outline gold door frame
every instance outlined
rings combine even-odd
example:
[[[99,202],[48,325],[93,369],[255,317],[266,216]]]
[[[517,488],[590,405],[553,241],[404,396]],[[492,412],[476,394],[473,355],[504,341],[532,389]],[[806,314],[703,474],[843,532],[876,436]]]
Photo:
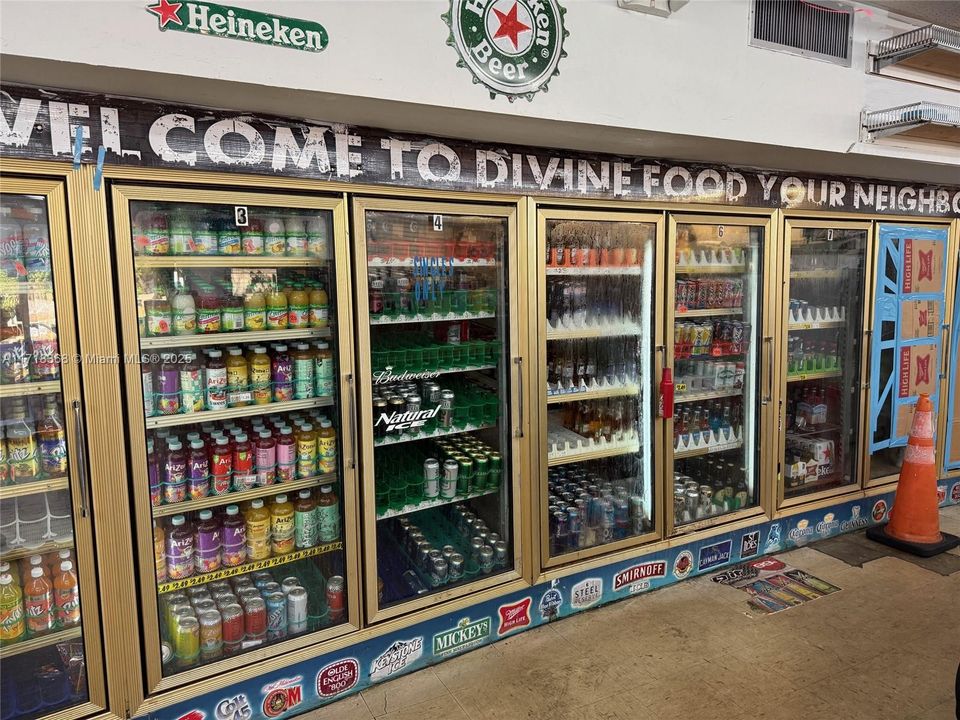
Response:
[[[146,480],[145,431],[143,422],[143,401],[139,364],[124,364],[124,381],[129,419],[127,426],[132,451],[129,457],[134,500],[139,511],[135,515],[139,554],[138,559],[147,692],[152,693],[177,688],[212,675],[270,658],[353,632],[361,627],[360,614],[357,515],[358,503],[355,474],[356,443],[351,430],[354,426],[348,409],[353,407],[353,387],[352,322],[349,290],[337,294],[338,373],[341,402],[339,408],[343,465],[342,497],[344,510],[343,529],[347,591],[347,622],[238,656],[224,659],[166,677],[162,676],[157,591],[152,550],[152,513]],[[118,286],[121,300],[120,313],[122,348],[125,358],[139,357],[140,352],[135,283],[135,262],[132,250],[129,205],[131,201],[187,202],[232,205],[236,204],[329,211],[333,219],[333,246],[337,287],[348,289],[350,285],[350,262],[346,247],[346,205],[343,196],[293,195],[202,189],[180,186],[151,187],[113,183],[111,191]],[[224,257],[179,257],[170,262],[179,266],[209,267],[225,265]],[[256,257],[259,264],[278,264],[277,258]]]
[[[822,219],[814,220],[786,217],[784,223],[778,299],[780,304],[779,321],[782,330],[777,339],[778,360],[776,370],[776,413],[777,441],[775,478],[776,508],[777,515],[785,509],[815,503],[820,500],[859,493],[864,485],[864,478],[861,472],[860,451],[867,439],[867,414],[869,398],[869,384],[868,380],[870,327],[867,323],[871,308],[870,296],[874,246],[872,241],[873,221],[833,221]],[[790,266],[792,251],[791,237],[793,229],[808,229],[822,229],[863,230],[866,234],[864,265],[862,278],[863,305],[861,312],[859,391],[857,434],[857,450],[852,459],[852,470],[858,482],[813,493],[796,498],[786,499],[782,465],[786,447],[785,402],[787,391],[787,376],[786,361],[789,330]]]
[[[677,225],[694,224],[742,226],[764,228],[762,264],[763,282],[757,293],[763,295],[756,299],[761,311],[760,348],[756,351],[760,370],[756,401],[760,402],[757,423],[759,437],[773,437],[776,418],[773,379],[777,353],[775,339],[778,335],[777,297],[773,291],[778,279],[780,234],[777,211],[769,212],[760,217],[740,213],[701,215],[684,213],[678,209],[670,212],[668,218],[669,228],[665,262],[666,288],[663,299],[664,323],[665,366],[674,369],[674,332],[676,289],[675,263],[677,240]],[[772,485],[775,475],[775,449],[767,448],[758,439],[756,479],[759,495],[758,504],[752,507],[686,524],[679,529],[675,526],[672,503],[663,502],[663,522],[667,537],[684,539],[705,529],[733,524],[743,520],[771,519],[774,512],[774,494]],[[663,473],[660,493],[665,496],[668,490],[672,501],[672,481],[674,465],[673,418],[663,418]]]
[[[451,215],[470,215],[506,219],[508,226],[507,246],[508,256],[508,272],[505,278],[509,307],[518,307],[517,323],[507,318],[512,352],[510,357],[509,384],[516,398],[522,391],[527,373],[526,350],[520,339],[526,335],[525,308],[520,305],[519,279],[527,276],[525,255],[518,250],[524,241],[519,221],[519,198],[489,198],[491,204],[480,204],[475,196],[471,205],[425,199],[407,200],[379,197],[354,197],[353,201],[354,261],[357,270],[355,288],[359,424],[363,430],[361,460],[363,507],[364,568],[367,622],[376,623],[429,607],[443,613],[443,605],[449,601],[522,578],[525,567],[523,545],[527,537],[527,505],[522,493],[521,477],[529,471],[525,465],[528,418],[524,416],[524,401],[510,403],[512,509],[509,518],[513,525],[513,569],[436,593],[402,602],[386,609],[380,608],[378,594],[374,460],[374,445],[369,429],[373,427],[372,404],[370,320],[369,316],[367,268],[368,264],[365,215],[367,211],[405,212]]]
[[[531,475],[531,486],[535,493],[532,522],[541,571],[572,564],[657,541],[664,537],[661,521],[663,500],[661,490],[662,457],[657,450],[662,444],[663,423],[656,416],[656,396],[662,364],[663,313],[661,300],[657,296],[657,284],[663,275],[664,237],[665,218],[662,212],[643,212],[620,204],[603,207],[597,202],[591,208],[567,209],[564,203],[543,200],[531,203],[531,232],[528,244],[532,258],[529,267],[537,273],[530,283],[531,305],[537,315],[529,320],[531,329],[529,356],[535,360],[535,368],[531,368],[531,416],[536,418],[536,427],[531,433],[530,455],[535,473]],[[653,354],[651,361],[653,386],[645,389],[644,401],[650,408],[650,421],[654,423],[653,446],[644,451],[654,453],[651,468],[651,490],[654,494],[651,517],[654,522],[654,530],[645,534],[552,557],[549,548],[549,522],[547,516],[547,422],[546,366],[547,352],[546,327],[546,265],[543,251],[547,220],[581,220],[601,222],[625,222],[654,224],[655,239],[652,299],[652,335],[649,339],[649,347]]]
[[[946,267],[947,277],[945,315],[943,319],[942,348],[946,349],[941,366],[941,397],[948,400],[954,391],[950,383],[950,369],[960,364],[960,348],[953,346],[952,337],[955,330],[953,324],[957,318],[956,307],[960,300],[960,219],[953,221],[948,237],[947,263]],[[941,458],[937,472],[939,478],[960,478],[960,468],[950,471],[944,471],[944,467],[948,459],[946,455],[946,446],[948,414],[945,407],[938,417],[937,444],[936,457]],[[960,421],[960,405],[954,407],[955,419]],[[955,374],[955,381],[960,383],[960,368]]]
[[[104,715],[108,708],[115,707],[116,696],[107,696],[107,658],[101,636],[111,648],[123,629],[102,621],[101,597],[99,592],[97,556],[100,552],[93,526],[96,494],[95,486],[101,479],[91,458],[95,456],[90,429],[96,418],[83,396],[80,375],[81,362],[86,356],[80,356],[78,315],[83,311],[74,277],[82,272],[82,253],[73,254],[67,214],[67,173],[62,166],[36,169],[32,164],[4,161],[0,167],[0,192],[12,195],[43,196],[46,205],[52,268],[52,287],[57,326],[58,353],[65,359],[60,364],[59,392],[63,402],[65,428],[67,432],[69,479],[73,533],[72,547],[76,558],[82,610],[81,629],[87,680],[87,701],[49,713],[59,720],[72,720],[91,715]],[[69,410],[73,402],[78,402],[83,413],[85,433],[78,428]],[[84,447],[77,447],[77,439],[82,435],[85,441]],[[14,177],[15,173],[29,173],[32,177]],[[85,475],[89,478],[86,486],[79,479]],[[31,646],[41,646],[27,640]],[[107,713],[116,717],[122,713]]]

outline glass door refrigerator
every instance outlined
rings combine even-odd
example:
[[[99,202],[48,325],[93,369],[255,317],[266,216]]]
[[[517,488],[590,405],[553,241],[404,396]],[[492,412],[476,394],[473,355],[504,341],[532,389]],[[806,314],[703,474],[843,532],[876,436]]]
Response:
[[[66,719],[77,718],[106,709],[95,571],[83,415],[64,186],[60,181],[6,177],[0,185],[0,709],[4,720],[23,720],[51,715]]]
[[[659,252],[664,222],[663,215],[542,208],[537,209],[539,300],[537,343],[539,379],[537,416],[542,418],[537,439],[540,471],[540,538],[543,566],[550,567],[640,544],[660,537],[659,504],[654,484],[661,427],[655,420],[655,340],[663,330],[653,288],[662,268]]]
[[[867,308],[864,301],[870,264],[870,223],[787,220],[785,227],[783,291],[778,377],[779,397],[778,507],[843,493],[860,487],[859,452],[862,447],[864,389],[868,363]]]
[[[357,628],[359,607],[355,539],[354,443],[352,433],[350,298],[339,290],[349,286],[349,263],[345,253],[345,211],[343,199],[170,187],[112,186],[132,466],[139,550],[148,682],[153,690],[163,689],[301,647]]]
[[[674,383],[674,403],[666,403],[666,457],[672,508],[666,512],[668,534],[679,534],[763,511],[761,492],[764,458],[772,459],[772,454],[762,454],[759,439],[772,431],[773,328],[775,321],[771,291],[773,262],[769,218],[670,216],[670,246],[668,251],[666,349]]]
[[[518,501],[522,399],[522,354],[520,349],[516,207],[371,199],[354,200],[360,426],[363,445],[362,460],[367,619],[374,622],[517,578],[520,570]]]

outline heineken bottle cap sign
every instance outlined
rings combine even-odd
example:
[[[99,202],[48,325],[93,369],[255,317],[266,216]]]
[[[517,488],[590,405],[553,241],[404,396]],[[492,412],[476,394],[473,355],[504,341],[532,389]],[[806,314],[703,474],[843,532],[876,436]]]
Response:
[[[567,33],[563,26],[564,10],[556,0],[451,0],[450,12],[442,16],[451,30],[447,43],[455,48],[460,56],[459,66],[468,68],[474,76],[474,82],[483,84],[493,97],[500,93],[512,101],[520,96],[531,100],[536,92],[547,89],[547,84],[558,71],[559,60],[566,54],[561,47]]]

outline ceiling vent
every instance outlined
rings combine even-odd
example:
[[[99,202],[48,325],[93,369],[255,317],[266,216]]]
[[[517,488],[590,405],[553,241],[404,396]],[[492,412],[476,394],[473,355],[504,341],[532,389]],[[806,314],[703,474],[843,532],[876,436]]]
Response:
[[[751,46],[776,50],[846,66],[851,66],[854,13],[851,7],[841,3],[822,1],[816,2],[805,0],[753,0],[751,10]]]

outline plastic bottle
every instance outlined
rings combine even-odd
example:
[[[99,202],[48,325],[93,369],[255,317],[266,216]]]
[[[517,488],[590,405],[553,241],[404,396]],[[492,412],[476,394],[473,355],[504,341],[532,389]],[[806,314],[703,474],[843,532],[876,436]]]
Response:
[[[331,486],[326,485],[321,487],[321,494],[317,501],[317,513],[319,542],[324,543],[334,542],[340,538],[340,522],[339,499]]]
[[[171,303],[172,329],[174,335],[190,335],[196,333],[197,329],[196,307],[194,297],[182,287],[173,298]]]
[[[310,294],[302,285],[298,283],[293,286],[287,295],[288,301],[288,327],[292,329],[308,328],[310,324],[310,306],[309,302]]]
[[[308,242],[306,229],[306,225],[302,217],[294,216],[289,216],[284,220],[286,239],[286,255],[296,257],[305,257],[307,254]]]
[[[176,356],[171,353],[164,353],[161,357],[161,363],[157,372],[158,388],[158,406],[160,415],[167,415],[178,414],[181,408],[180,393],[180,374]]]
[[[258,498],[251,501],[249,509],[245,512],[246,530],[247,554],[248,561],[264,560],[270,557],[271,551],[271,512],[264,507],[263,500]]]
[[[256,483],[256,475],[254,467],[254,456],[252,446],[245,433],[239,432],[235,437],[233,448],[233,485],[235,490],[243,490],[255,487]]]
[[[247,361],[244,357],[241,348],[229,348],[225,364],[227,376],[227,403],[230,408],[245,406],[250,404],[249,380],[249,373]]]
[[[319,530],[317,514],[317,505],[310,490],[301,490],[298,494],[298,498],[294,506],[295,518],[295,546],[297,550],[308,548],[317,545],[319,541]]]
[[[244,299],[244,326],[247,331],[261,331],[266,329],[266,296],[261,292],[255,291],[248,294]]]
[[[217,224],[217,233],[218,255],[239,255],[241,251],[242,247],[240,230],[231,219],[223,218]]]
[[[59,570],[53,580],[54,600],[58,619],[61,626],[66,628],[79,625],[81,620],[81,613],[78,580],[74,568],[73,562],[68,560],[60,563]]]
[[[183,515],[174,515],[171,521],[171,527],[166,536],[166,561],[168,575],[172,581],[182,579],[192,576],[195,568],[194,557],[194,536],[192,528]]]
[[[51,631],[54,626],[55,611],[53,600],[53,589],[42,567],[34,567],[31,571],[30,578],[23,588],[24,602],[27,630],[33,636]]]
[[[308,423],[304,424],[296,436],[297,444],[297,478],[312,477],[316,475],[318,466],[317,461],[317,437],[312,425]]]
[[[157,583],[162,583],[166,581],[168,576],[166,564],[165,545],[165,531],[154,519],[153,523],[154,555]]]
[[[213,518],[212,510],[205,509],[200,511],[199,518],[195,531],[195,564],[197,573],[206,573],[218,570],[221,565],[221,531],[219,522]]]
[[[250,384],[253,395],[253,404],[258,405],[268,404],[272,401],[271,380],[271,361],[266,352],[266,347],[256,347],[250,365]]]
[[[244,301],[242,298],[231,293],[226,293],[221,304],[221,330],[224,332],[240,332],[244,330],[245,326]]]
[[[163,480],[163,498],[166,504],[178,503],[185,500],[187,492],[187,455],[183,450],[181,442],[172,440],[168,445],[168,451],[165,457]]]
[[[210,457],[211,490],[214,495],[223,495],[229,492],[231,488],[233,465],[233,452],[228,439],[224,437],[219,437],[214,442]]]
[[[265,255],[272,256],[283,256],[286,251],[286,237],[285,224],[283,219],[276,216],[265,218],[264,225],[264,249]]]
[[[307,218],[306,225],[307,247],[307,253],[310,257],[323,258],[328,259],[330,255],[329,252],[329,239],[326,220],[323,216],[316,214]]]
[[[220,333],[222,329],[222,301],[212,286],[207,285],[199,292],[197,314],[197,331],[202,334]]]
[[[285,494],[276,496],[270,508],[272,548],[273,555],[280,555],[293,551],[295,543],[295,530],[294,507]]]
[[[276,451],[277,455],[277,469],[276,473],[277,481],[282,483],[291,482],[296,479],[297,473],[297,441],[290,428],[285,427],[280,430],[280,437],[278,438]]]
[[[258,433],[255,452],[256,470],[257,477],[256,484],[261,487],[273,484],[276,478],[277,444],[270,431],[265,430]]]
[[[324,474],[335,473],[337,469],[337,442],[336,433],[330,420],[324,418],[320,423],[320,429],[317,434],[317,444],[318,470],[320,474]]]
[[[332,395],[334,391],[333,357],[327,342],[320,341],[315,344],[317,349],[314,359],[314,371],[315,395],[319,397],[327,397]]]
[[[169,231],[168,220],[166,214],[157,210],[149,214],[146,225],[146,246],[143,250],[144,254],[155,255],[166,255],[170,253]]]
[[[314,354],[307,343],[297,343],[294,350],[290,354],[293,367],[293,399],[306,399],[314,396]]]
[[[322,284],[318,284],[309,292],[309,327],[324,328],[329,326],[329,300],[327,292]]]
[[[237,505],[228,505],[225,510],[225,515],[222,528],[222,561],[225,566],[235,566],[244,564],[247,560],[247,548],[246,521],[240,513]]]
[[[228,382],[226,365],[223,359],[222,350],[210,350],[205,373],[205,405],[207,410],[222,410],[227,408],[227,386]]]
[[[209,458],[205,444],[201,439],[191,440],[187,463],[187,491],[191,499],[196,500],[202,499],[208,496],[210,492],[210,477]]]
[[[287,329],[288,325],[288,317],[289,309],[287,296],[280,288],[275,287],[271,293],[267,296],[266,304],[267,308],[266,313],[266,328],[269,330],[278,330]]]
[[[248,225],[241,229],[241,233],[243,248],[243,254],[248,255],[264,255],[264,241],[263,222],[258,218],[249,218]]]
[[[62,422],[58,403],[55,395],[50,395],[45,397],[44,408],[44,415],[37,426],[37,434],[39,443],[40,471],[50,476],[60,476],[67,473],[67,453],[64,427]]]
[[[198,218],[193,224],[193,240],[196,254],[203,255],[214,255],[218,254],[218,242],[217,233],[212,222],[204,218]]]
[[[287,345],[281,344],[276,346],[275,352],[271,360],[271,374],[273,386],[272,390],[274,402],[290,401],[294,398],[293,368],[291,356],[287,353]]]
[[[15,584],[11,574],[2,574],[0,578],[0,644],[7,644],[20,640],[25,633],[25,622],[22,592],[19,585]]]
[[[184,362],[180,364],[179,368],[181,399],[181,412],[190,413],[204,411],[204,390],[201,378],[201,370],[197,360],[196,352],[189,351],[182,354]]]

